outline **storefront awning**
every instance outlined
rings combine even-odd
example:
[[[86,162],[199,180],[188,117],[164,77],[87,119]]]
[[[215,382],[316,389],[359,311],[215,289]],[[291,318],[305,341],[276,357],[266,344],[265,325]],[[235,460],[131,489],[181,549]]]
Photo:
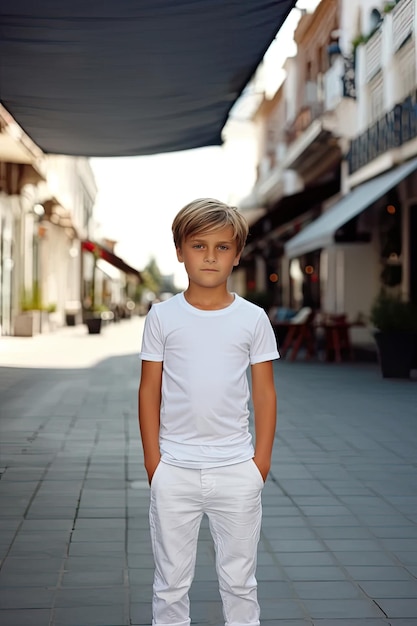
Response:
[[[337,193],[340,187],[339,179],[309,188],[292,195],[282,197],[271,210],[267,211],[263,216],[250,226],[249,234],[247,244],[243,252],[243,259],[251,253],[254,247],[265,238],[273,237],[276,230],[288,224],[289,225],[316,207],[319,208],[322,202]]]
[[[285,253],[290,258],[297,257],[312,251],[320,249],[335,243],[335,235],[338,229],[354,218],[393,188],[401,181],[417,169],[417,158],[402,165],[357,187],[285,244]]]
[[[98,260],[102,259],[111,265],[117,268],[126,274],[133,275],[139,279],[139,282],[142,282],[141,273],[136,269],[127,264],[124,260],[119,257],[105,247],[98,243],[88,240],[86,240],[81,242],[82,249],[95,255]]]
[[[115,281],[119,281],[121,275],[120,270],[113,265],[101,258],[99,258],[96,263],[96,265],[110,280]]]
[[[152,154],[222,144],[221,133],[231,108],[249,81],[288,14],[295,5],[295,0],[121,0],[87,0],[83,2],[40,0],[2,0],[0,7],[0,101],[26,132],[45,152],[89,156],[126,156]]]

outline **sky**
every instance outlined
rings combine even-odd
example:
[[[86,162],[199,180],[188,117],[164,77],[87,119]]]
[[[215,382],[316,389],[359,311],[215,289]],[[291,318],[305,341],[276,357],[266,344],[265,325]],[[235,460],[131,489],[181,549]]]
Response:
[[[183,266],[177,261],[171,233],[171,225],[176,213],[191,200],[201,197],[213,197],[226,202],[234,203],[249,194],[255,180],[254,144],[251,126],[235,116],[234,121],[228,123],[226,131],[227,140],[223,146],[202,148],[180,152],[138,157],[94,158],[90,160],[98,189],[94,212],[98,236],[118,241],[115,252],[133,267],[142,270],[151,258],[155,259],[162,274],[173,275],[178,288],[186,287],[187,281]],[[286,57],[295,54],[295,47],[292,43],[292,33],[300,15],[299,11],[293,11],[265,56],[263,74],[264,86],[270,97],[283,79],[282,65]],[[320,0],[299,0],[297,7],[313,10]]]

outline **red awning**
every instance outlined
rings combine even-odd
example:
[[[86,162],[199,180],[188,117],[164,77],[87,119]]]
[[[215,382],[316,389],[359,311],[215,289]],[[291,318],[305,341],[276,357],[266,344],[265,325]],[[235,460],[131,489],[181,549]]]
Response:
[[[96,242],[86,240],[81,242],[82,250],[89,252],[106,261],[126,274],[130,274],[135,276],[142,282],[141,272],[127,264],[126,262],[104,246]]]

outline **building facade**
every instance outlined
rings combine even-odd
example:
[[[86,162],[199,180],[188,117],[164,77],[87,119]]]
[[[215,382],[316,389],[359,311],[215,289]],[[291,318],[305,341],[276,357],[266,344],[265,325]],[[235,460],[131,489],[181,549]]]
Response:
[[[280,305],[298,309],[305,304],[324,312],[346,314],[351,321],[367,319],[374,298],[381,288],[396,290],[417,302],[416,235],[417,146],[416,63],[416,0],[387,3],[364,0],[322,1],[313,14],[302,17],[295,33],[298,51],[286,64],[287,76],[274,100],[262,104],[257,114],[263,121],[263,128],[274,127],[270,143],[259,141],[259,165],[261,170],[268,154],[274,154],[274,188],[277,204],[266,206],[267,214],[252,226],[256,241],[249,245],[248,255],[255,267],[263,257],[262,250],[275,249],[275,257],[259,290],[268,289]],[[367,325],[353,330],[354,341],[358,343],[372,342],[371,329]],[[255,198],[265,205],[265,198],[258,194],[263,184],[261,171],[258,182],[249,198],[242,203],[242,209]],[[254,280],[254,268],[249,267],[249,281]],[[288,180],[296,183],[289,196]],[[272,286],[268,277],[278,281]]]
[[[97,189],[92,169],[88,158],[59,155],[46,155],[29,138],[4,108],[0,106],[0,335],[17,335],[30,336],[39,332],[46,332],[71,321],[80,323],[92,280],[91,271],[97,280],[97,293],[100,304],[122,311],[126,301],[134,297],[137,283],[141,280],[140,273],[114,254],[112,249],[99,245],[100,257],[108,256],[108,260],[101,258],[94,265],[91,253],[85,254],[85,242],[96,239],[96,226],[93,215]]]

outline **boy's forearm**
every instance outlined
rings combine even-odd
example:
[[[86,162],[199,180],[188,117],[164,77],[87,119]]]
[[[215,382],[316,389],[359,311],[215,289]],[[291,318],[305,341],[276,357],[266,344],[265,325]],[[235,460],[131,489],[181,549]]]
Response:
[[[275,413],[269,415],[264,413],[262,417],[254,422],[258,421],[258,426],[255,425],[255,453],[254,458],[259,468],[267,474],[270,468],[274,441],[276,425],[276,418]]]
[[[160,425],[160,403],[154,397],[150,397],[144,390],[139,390],[139,400],[138,404],[139,410],[139,425],[144,456],[144,464],[150,479],[160,459],[159,435]]]
[[[255,444],[255,450],[254,459],[264,478],[266,478],[270,468],[276,428],[276,395],[272,391],[269,398],[262,397],[262,400],[254,401]]]
[[[274,381],[273,363],[270,361],[265,362],[253,365],[251,370],[252,376],[252,400],[254,411],[255,433],[255,451],[254,460],[265,481],[270,468],[276,427],[277,398]]]

